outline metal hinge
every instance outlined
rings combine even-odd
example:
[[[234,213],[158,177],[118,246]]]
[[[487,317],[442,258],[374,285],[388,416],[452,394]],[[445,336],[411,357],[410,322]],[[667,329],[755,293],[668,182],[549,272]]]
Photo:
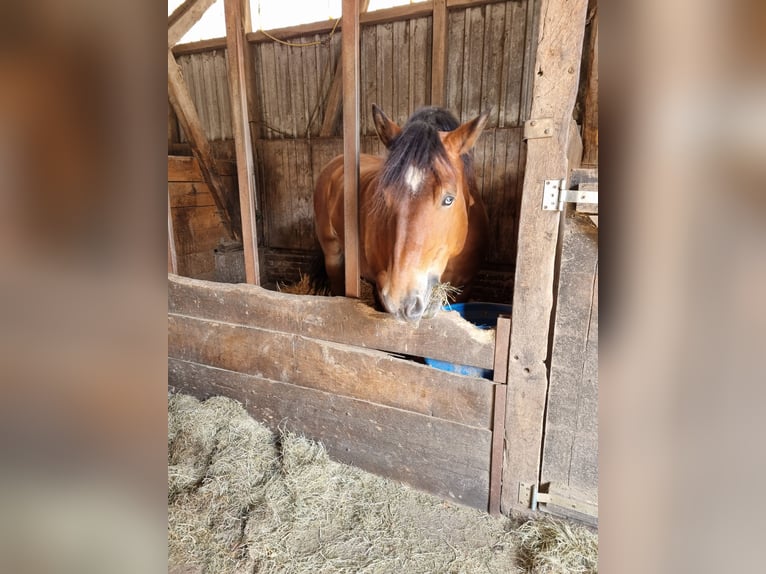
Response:
[[[555,180],[545,180],[544,185],[542,205],[542,210],[553,211],[563,211],[565,203],[577,203],[598,204],[598,191],[573,190],[565,189],[565,180],[561,179]]]
[[[598,518],[598,504],[589,497],[560,485],[547,484],[548,492],[540,492],[537,484],[521,482],[519,486],[519,502],[534,511],[541,510],[554,512],[558,509],[565,511],[573,511],[586,516]],[[538,505],[545,505],[544,509]]]

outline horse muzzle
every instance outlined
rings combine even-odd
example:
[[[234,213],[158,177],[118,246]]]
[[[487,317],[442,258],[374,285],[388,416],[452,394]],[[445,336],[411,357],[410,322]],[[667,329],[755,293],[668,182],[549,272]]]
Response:
[[[426,288],[422,290],[413,290],[403,296],[397,301],[392,298],[386,288],[379,291],[380,298],[387,311],[398,319],[410,322],[417,322],[422,318],[428,318],[433,316],[438,308],[434,309],[431,300],[431,293],[434,283],[438,280],[435,278],[429,278]]]

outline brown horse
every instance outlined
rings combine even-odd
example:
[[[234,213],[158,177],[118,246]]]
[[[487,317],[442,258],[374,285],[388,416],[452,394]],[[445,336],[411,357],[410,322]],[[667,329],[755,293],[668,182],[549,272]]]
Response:
[[[482,261],[487,241],[487,216],[477,189],[470,152],[486,123],[486,114],[461,125],[447,110],[433,107],[423,108],[414,113],[401,128],[387,117],[382,110],[373,104],[373,117],[378,136],[389,151],[386,158],[361,154],[359,186],[359,240],[361,276],[375,285],[377,297],[387,311],[400,319],[413,321],[432,316],[438,310],[440,301],[431,295],[436,284],[448,283],[461,289],[458,301],[467,299],[472,281]],[[320,174],[314,196],[316,232],[322,248],[333,294],[341,295],[345,293],[344,276],[343,155],[329,161]]]

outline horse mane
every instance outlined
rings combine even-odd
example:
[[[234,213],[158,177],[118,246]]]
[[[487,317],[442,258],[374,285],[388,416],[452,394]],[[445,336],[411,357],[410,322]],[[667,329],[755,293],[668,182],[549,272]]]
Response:
[[[460,125],[457,119],[447,110],[435,107],[424,107],[416,111],[407,121],[400,132],[392,141],[389,147],[389,153],[380,173],[378,191],[389,188],[398,196],[411,191],[406,179],[407,170],[411,167],[433,174],[437,182],[441,184],[441,178],[436,166],[440,166],[449,173],[453,171],[445,149],[439,136],[439,131],[452,131]],[[463,159],[465,167],[470,169],[471,157],[465,153]]]

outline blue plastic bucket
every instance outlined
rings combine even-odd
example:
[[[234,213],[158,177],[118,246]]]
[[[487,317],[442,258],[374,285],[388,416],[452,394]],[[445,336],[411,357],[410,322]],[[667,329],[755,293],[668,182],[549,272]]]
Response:
[[[496,328],[498,315],[511,313],[511,305],[504,304],[486,303],[477,302],[475,303],[459,303],[443,306],[444,310],[457,311],[465,319],[480,328],[485,329]],[[450,363],[429,358],[425,358],[426,364],[441,370],[463,375],[492,379],[494,370]]]

